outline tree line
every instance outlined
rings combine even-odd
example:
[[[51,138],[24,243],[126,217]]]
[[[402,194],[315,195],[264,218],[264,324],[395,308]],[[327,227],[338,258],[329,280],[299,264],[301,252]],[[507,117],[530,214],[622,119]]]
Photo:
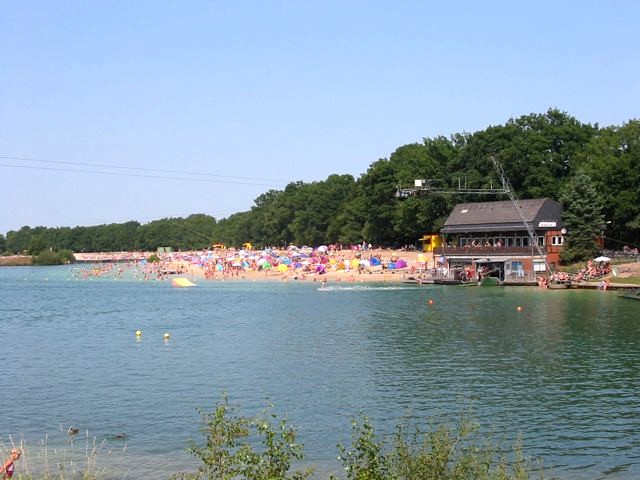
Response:
[[[481,195],[452,195],[432,194],[400,200],[395,197],[397,186],[411,187],[416,179],[438,179],[438,186],[456,188],[460,181],[475,188],[486,188],[500,184],[489,157],[495,156],[501,163],[518,197],[522,199],[548,197],[562,201],[567,209],[591,207],[589,218],[591,232],[601,230],[615,248],[640,243],[640,120],[630,120],[621,126],[601,126],[581,122],[565,112],[550,108],[546,113],[525,115],[474,133],[457,133],[447,137],[424,138],[422,142],[399,146],[389,157],[377,160],[357,179],[350,175],[331,175],[322,181],[312,182],[292,181],[282,190],[269,190],[257,197],[251,209],[219,220],[202,213],[183,218],[166,218],[143,224],[133,221],[120,224],[54,228],[26,226],[0,237],[0,250],[13,254],[23,252],[36,254],[46,249],[66,249],[78,252],[150,250],[165,246],[179,250],[202,249],[216,242],[239,248],[245,241],[257,246],[312,245],[333,243],[352,244],[365,242],[384,247],[413,246],[424,233],[438,232],[456,203],[495,200]],[[569,211],[568,221],[573,222],[574,232],[580,229],[580,211]]]

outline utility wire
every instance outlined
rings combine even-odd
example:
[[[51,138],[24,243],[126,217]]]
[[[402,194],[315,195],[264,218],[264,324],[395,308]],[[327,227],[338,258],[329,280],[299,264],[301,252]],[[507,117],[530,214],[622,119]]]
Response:
[[[115,169],[152,172],[161,173],[167,173],[183,175],[212,177],[236,179],[262,181],[280,183],[287,183],[287,180],[277,179],[271,179],[251,177],[225,175],[197,172],[160,169],[156,169],[137,167],[120,166],[107,164],[97,164],[80,162],[60,161],[38,159],[26,157],[10,156],[0,156],[0,159],[9,160],[14,160],[34,162],[67,165],[75,165],[89,167],[95,167]]]
[[[251,182],[245,182],[229,180],[219,180],[203,178],[190,178],[171,176],[128,173],[85,170],[66,168],[62,168],[22,165],[0,163],[0,167],[6,167],[39,170],[55,171],[106,175],[117,176],[161,179],[172,180],[214,183],[260,186],[266,187],[281,186],[283,185],[279,185]],[[243,178],[241,177],[233,177],[236,178]]]
[[[612,237],[603,236],[604,239],[610,240],[616,243],[629,246],[636,248],[640,248],[640,245],[635,244],[632,242],[623,241],[618,239],[610,238]]]

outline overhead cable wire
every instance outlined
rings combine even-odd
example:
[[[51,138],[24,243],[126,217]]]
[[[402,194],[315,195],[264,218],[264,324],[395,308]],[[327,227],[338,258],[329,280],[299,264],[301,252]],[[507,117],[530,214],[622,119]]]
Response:
[[[10,164],[0,163],[0,167],[20,168],[24,169],[41,170],[91,174],[95,174],[117,176],[160,179],[212,183],[214,183],[260,186],[267,187],[282,186],[282,184],[278,185],[253,182],[245,182],[229,180],[219,180],[203,178],[191,178],[171,176],[141,174],[118,172],[112,172],[92,170],[85,170],[66,168],[60,168],[37,166]]]
[[[252,177],[215,174],[200,172],[194,172],[175,170],[159,169],[113,165],[111,164],[98,164],[83,162],[62,161],[38,159],[28,157],[10,156],[0,156],[0,159],[9,160],[14,160],[54,164],[67,165],[75,165],[87,167],[95,167],[104,168],[162,173],[168,173],[181,175],[213,177],[246,180],[251,180],[280,183],[287,183],[287,180],[277,179],[272,179]]]

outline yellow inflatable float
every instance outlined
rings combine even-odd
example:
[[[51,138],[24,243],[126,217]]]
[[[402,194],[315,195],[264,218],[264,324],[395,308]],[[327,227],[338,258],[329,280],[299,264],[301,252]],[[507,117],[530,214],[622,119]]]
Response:
[[[197,285],[186,278],[179,277],[181,278],[173,278],[172,281],[172,285],[175,287],[189,287]]]

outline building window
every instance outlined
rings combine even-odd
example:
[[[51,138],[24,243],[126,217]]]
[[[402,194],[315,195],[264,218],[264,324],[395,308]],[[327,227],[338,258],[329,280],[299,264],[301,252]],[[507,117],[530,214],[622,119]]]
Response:
[[[546,266],[544,261],[540,260],[534,260],[533,265],[535,273],[536,272],[543,272],[546,270]]]
[[[551,239],[551,244],[555,246],[558,246],[563,245],[564,241],[564,237],[562,236],[552,236]]]
[[[511,269],[514,275],[518,277],[523,277],[524,275],[523,265],[522,261],[512,261],[511,264]]]

